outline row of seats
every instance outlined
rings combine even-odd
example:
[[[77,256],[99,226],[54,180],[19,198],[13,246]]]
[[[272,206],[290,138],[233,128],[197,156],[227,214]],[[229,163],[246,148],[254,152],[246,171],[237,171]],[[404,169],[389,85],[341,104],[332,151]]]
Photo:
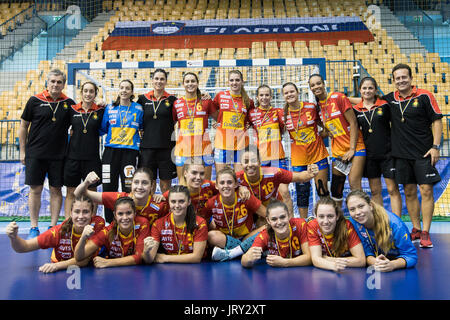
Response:
[[[302,0],[293,1],[289,0],[259,1],[242,0],[241,2],[234,1],[188,1],[169,1],[124,1],[104,1],[103,8],[107,10],[116,10],[117,13],[113,21],[165,20],[187,20],[210,19],[253,18],[275,18],[298,17],[313,17],[343,15],[341,16],[362,15],[366,14],[365,2],[361,0],[353,1],[337,1],[325,0],[321,1],[311,0],[306,1]]]
[[[30,18],[32,13],[31,10],[24,12],[23,11],[31,6],[31,3],[27,2],[20,3],[0,3],[0,36],[3,37],[7,35],[7,33],[12,31],[19,25],[24,24],[25,20]]]

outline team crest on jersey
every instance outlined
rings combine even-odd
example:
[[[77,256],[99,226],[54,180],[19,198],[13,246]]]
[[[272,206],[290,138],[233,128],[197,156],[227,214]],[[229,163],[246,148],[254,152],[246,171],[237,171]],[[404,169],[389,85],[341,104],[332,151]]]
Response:
[[[230,120],[232,124],[236,124],[239,123],[241,116],[236,114],[234,116],[233,114],[231,118],[230,119]]]
[[[416,98],[413,103],[413,105],[412,103],[413,107],[418,107],[418,103],[419,105],[418,100],[417,98]]]
[[[170,104],[168,100],[165,101],[165,106],[168,107],[170,106]]]
[[[190,130],[194,130],[195,128],[194,121],[189,121],[189,123],[187,125],[187,129]]]
[[[377,115],[382,116],[383,114],[382,108],[378,108],[377,111]]]
[[[63,106],[65,110],[66,109],[68,108],[68,107],[67,103],[65,102]]]
[[[94,120],[97,120],[98,118],[97,112],[94,112],[93,117]]]

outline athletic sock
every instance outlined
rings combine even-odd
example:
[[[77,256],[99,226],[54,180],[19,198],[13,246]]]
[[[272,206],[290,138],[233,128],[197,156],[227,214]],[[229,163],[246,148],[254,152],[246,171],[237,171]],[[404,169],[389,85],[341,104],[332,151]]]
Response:
[[[246,239],[241,242],[240,246],[243,252],[243,253],[247,252],[252,245],[254,241],[254,240],[258,234],[258,233]]]
[[[240,245],[239,245],[234,248],[230,250],[229,249],[229,254],[230,260],[242,255],[244,252],[241,247]]]

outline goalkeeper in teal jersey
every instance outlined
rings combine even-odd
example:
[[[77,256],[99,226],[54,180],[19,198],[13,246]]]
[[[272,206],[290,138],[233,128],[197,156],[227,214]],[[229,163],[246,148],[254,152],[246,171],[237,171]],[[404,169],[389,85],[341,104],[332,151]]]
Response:
[[[139,131],[143,129],[143,111],[142,106],[137,103],[132,101],[134,97],[133,93],[134,87],[133,83],[128,80],[122,80],[119,85],[119,95],[114,103],[106,107],[102,122],[100,129],[100,135],[106,134],[105,148],[102,157],[102,183],[104,192],[118,192],[118,181],[120,176],[122,190],[120,191],[129,193],[131,189],[131,182],[137,163],[137,158],[139,153],[140,139]],[[105,220],[110,223],[113,218],[113,214],[111,210],[105,208]]]
[[[363,245],[368,265],[373,265],[376,271],[387,272],[402,268],[413,268],[417,263],[417,251],[411,240],[409,232],[406,226],[398,216],[386,210],[381,206],[372,201],[366,193],[360,190],[353,190],[347,195],[346,202],[351,218],[350,219]]]

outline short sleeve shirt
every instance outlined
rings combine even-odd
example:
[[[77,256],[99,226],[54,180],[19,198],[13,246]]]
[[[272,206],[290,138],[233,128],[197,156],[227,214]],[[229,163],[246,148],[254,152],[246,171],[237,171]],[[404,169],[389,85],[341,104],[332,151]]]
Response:
[[[70,125],[70,107],[76,103],[63,94],[56,100],[52,99],[47,90],[41,93],[31,97],[28,101],[20,118],[30,123],[30,126],[25,149],[27,158],[62,160],[66,152],[68,137],[68,129]]]
[[[442,118],[443,116],[433,95],[429,91],[413,87],[411,95],[405,98],[401,97],[398,91],[390,93],[383,97],[390,105],[392,126],[391,130],[392,152],[392,156],[399,158],[410,159],[419,159],[423,157],[433,145],[433,135],[431,129],[431,125],[434,121]]]

